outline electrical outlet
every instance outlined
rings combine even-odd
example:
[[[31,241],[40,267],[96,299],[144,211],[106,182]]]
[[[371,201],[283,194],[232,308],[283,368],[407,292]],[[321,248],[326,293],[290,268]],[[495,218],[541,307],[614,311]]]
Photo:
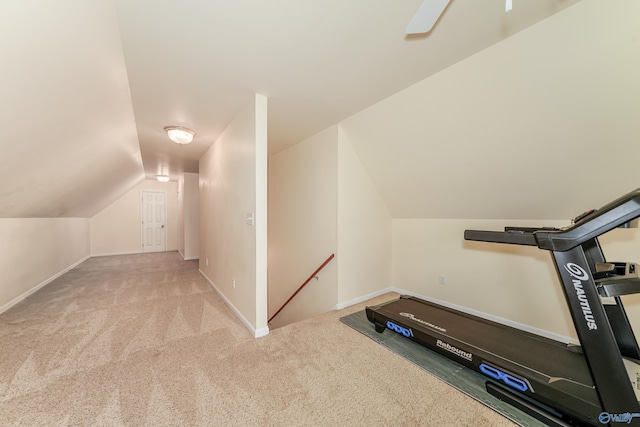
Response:
[[[206,265],[207,267],[209,265],[209,261],[207,257],[205,261]]]
[[[445,279],[445,275],[440,275],[439,278],[439,284],[441,285],[445,285],[446,281]]]
[[[236,288],[236,283],[235,278],[232,278],[232,288],[236,289],[234,288]]]

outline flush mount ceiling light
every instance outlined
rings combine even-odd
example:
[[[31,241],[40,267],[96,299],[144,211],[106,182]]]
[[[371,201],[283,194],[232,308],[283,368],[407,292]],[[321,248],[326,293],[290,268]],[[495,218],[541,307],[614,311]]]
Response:
[[[171,178],[167,175],[157,175],[157,177],[156,177],[159,182],[168,182],[170,179]]]
[[[170,140],[176,143],[181,145],[185,145],[191,143],[195,135],[195,131],[184,127],[176,126],[166,126],[164,129],[168,136]]]

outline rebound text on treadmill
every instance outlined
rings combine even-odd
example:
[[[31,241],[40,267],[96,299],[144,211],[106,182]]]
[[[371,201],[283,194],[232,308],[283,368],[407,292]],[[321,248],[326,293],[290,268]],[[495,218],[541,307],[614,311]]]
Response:
[[[473,357],[472,353],[469,353],[455,347],[449,344],[438,339],[437,339],[436,343],[438,347],[439,347],[458,356],[467,360],[472,361]]]

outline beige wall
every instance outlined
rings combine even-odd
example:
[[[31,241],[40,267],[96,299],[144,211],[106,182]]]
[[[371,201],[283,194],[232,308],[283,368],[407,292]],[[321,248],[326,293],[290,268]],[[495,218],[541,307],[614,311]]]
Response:
[[[566,337],[575,337],[572,322],[563,297],[549,253],[533,247],[463,241],[464,229],[501,230],[506,226],[564,226],[567,222],[554,221],[394,219],[393,224],[393,282],[395,288],[468,311],[474,311],[483,316],[492,316],[498,320],[503,319]],[[440,284],[440,276],[444,276],[444,285]]]
[[[266,281],[266,222],[267,218],[266,205],[267,159],[266,148],[266,98],[256,94],[255,101],[239,113],[199,161],[200,209],[200,240],[199,263],[200,269],[246,324],[257,336],[266,333]],[[247,214],[255,214],[255,225],[247,224]]]
[[[177,241],[178,251],[184,258],[185,247],[184,224],[184,174],[181,174],[177,182],[178,189],[177,194],[177,221],[178,225],[177,230]]]
[[[256,94],[255,101],[255,156],[254,160],[255,176],[255,200],[256,205],[254,222],[256,238],[255,252],[256,262],[255,280],[256,284],[255,295],[256,313],[255,318],[256,337],[267,334],[269,329],[267,324],[268,316],[268,126],[268,102],[266,97]]]
[[[576,335],[550,253],[535,247],[463,241],[464,229],[502,230],[504,226],[566,226],[568,221],[457,220],[394,219],[393,224],[393,286],[414,294],[487,317],[514,323],[526,329],[530,327],[536,332],[544,332],[551,337],[561,339],[565,337],[575,339]],[[639,262],[640,234],[637,229],[624,230],[614,230],[600,239],[606,258],[612,261]],[[632,322],[640,333],[640,296],[630,296],[623,299]],[[440,276],[444,276],[445,285],[440,284]]]
[[[333,253],[337,256],[291,302],[270,324],[276,327],[311,317],[336,307],[341,307],[362,300],[391,286],[391,261],[392,219],[384,203],[352,148],[347,137],[339,126],[333,126],[271,157],[269,167],[269,312],[272,316],[301,284]]]
[[[91,255],[99,255],[137,253],[142,252],[141,233],[141,192],[145,190],[152,191],[166,192],[167,222],[166,251],[174,251],[178,249],[178,223],[177,219],[178,211],[177,192],[178,186],[176,182],[161,183],[155,180],[145,180],[109,206],[90,219],[91,238]]]
[[[0,219],[0,278],[0,312],[9,308],[27,295],[43,286],[63,272],[89,257],[89,220],[82,218],[33,218],[25,219],[17,218],[15,219]]]
[[[180,176],[178,183],[178,233],[179,251],[185,260],[189,260],[198,259],[199,249],[199,181],[198,174],[190,173],[185,173]]]
[[[184,227],[185,245],[183,253],[186,259],[197,259],[199,255],[199,187],[198,185],[199,181],[198,174],[184,173],[184,189],[185,193],[184,208]]]
[[[268,289],[269,317],[273,315],[306,279],[332,254],[337,255],[320,273],[317,280],[313,279],[271,323],[272,328],[298,321],[331,310],[337,303],[338,287],[337,266],[341,261],[337,241],[337,227],[338,127],[333,126],[269,158],[269,285]]]
[[[338,161],[338,250],[340,258],[338,264],[338,307],[348,305],[391,286],[392,246],[392,218],[384,202],[353,149],[347,137],[339,126]]]
[[[638,6],[633,2],[607,3],[585,0],[348,118],[339,124],[392,215],[392,287],[432,299],[561,336],[576,336],[549,253],[534,248],[463,242],[464,228],[501,229],[506,225],[566,225],[566,220],[555,221],[550,213],[561,211],[560,218],[568,218],[590,207],[596,207],[638,186],[635,165],[639,121],[632,116],[638,112],[637,78],[640,59],[636,35]],[[610,243],[614,249],[627,245],[627,257],[635,251],[627,239]],[[638,299],[628,297],[630,317],[637,319]],[[626,153],[612,165],[603,166],[602,161],[613,153]],[[524,211],[528,218],[544,218],[548,221],[504,220],[495,218],[521,217]],[[559,180],[556,171],[580,177],[579,181]],[[343,250],[342,233],[338,234],[340,254]],[[439,276],[445,276],[445,285],[439,285]]]

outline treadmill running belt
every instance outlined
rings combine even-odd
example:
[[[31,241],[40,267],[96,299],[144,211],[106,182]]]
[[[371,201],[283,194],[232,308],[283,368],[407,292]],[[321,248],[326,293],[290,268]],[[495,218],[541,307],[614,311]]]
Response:
[[[367,316],[379,332],[389,328],[423,345],[530,396],[534,396],[541,402],[551,406],[562,412],[564,408],[563,401],[571,400],[564,412],[575,417],[574,409],[578,408],[581,414],[590,414],[596,419],[601,410],[586,361],[579,347],[566,344],[412,297],[403,296],[399,299],[366,309]]]

